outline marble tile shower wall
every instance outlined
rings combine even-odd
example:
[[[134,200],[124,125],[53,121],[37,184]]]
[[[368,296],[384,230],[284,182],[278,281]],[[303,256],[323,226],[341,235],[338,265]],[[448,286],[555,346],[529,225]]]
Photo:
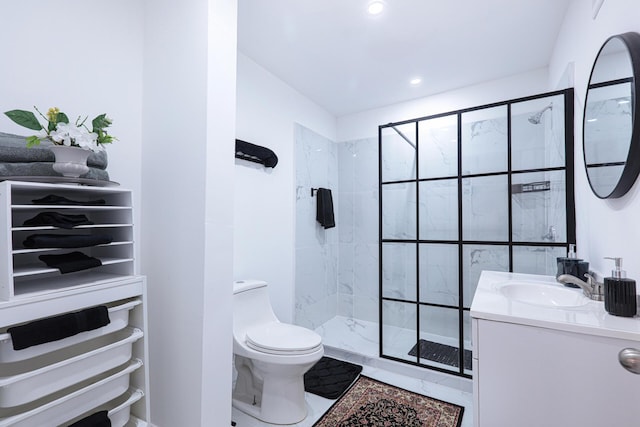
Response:
[[[296,173],[296,248],[295,323],[314,329],[336,315],[378,322],[378,152],[377,137],[340,143],[335,143],[300,125],[295,125]],[[309,194],[312,187],[324,187],[332,189],[336,227],[325,231],[315,220],[316,199]]]
[[[338,236],[343,225],[341,219],[336,215],[336,228],[325,229],[316,222],[316,197],[311,197],[311,188],[323,187],[331,189],[334,203],[334,213],[340,213],[340,204],[338,186],[338,147],[336,143],[296,123],[294,130],[296,173],[296,211],[295,264],[295,307],[294,318],[296,324],[313,329],[324,323],[336,315],[337,311],[338,249]]]

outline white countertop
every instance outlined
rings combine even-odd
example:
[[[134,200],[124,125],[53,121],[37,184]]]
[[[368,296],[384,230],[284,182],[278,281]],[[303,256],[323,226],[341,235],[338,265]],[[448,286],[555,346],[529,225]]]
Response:
[[[511,282],[537,282],[573,290],[557,283],[554,276],[548,276],[514,273],[487,271],[483,271],[480,278],[472,303],[470,313],[473,318],[491,320],[594,335],[640,341],[640,317],[627,318],[609,315],[604,308],[604,303],[590,300],[586,305],[575,307],[549,307],[527,303],[509,299],[500,291],[500,287]],[[581,293],[581,288],[574,291]]]

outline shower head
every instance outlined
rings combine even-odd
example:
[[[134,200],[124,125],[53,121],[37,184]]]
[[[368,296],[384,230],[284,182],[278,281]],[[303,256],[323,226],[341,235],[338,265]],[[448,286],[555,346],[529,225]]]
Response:
[[[542,116],[546,110],[552,110],[553,106],[551,102],[549,105],[545,107],[540,111],[534,114],[528,118],[528,121],[533,124],[539,124],[541,121]]]

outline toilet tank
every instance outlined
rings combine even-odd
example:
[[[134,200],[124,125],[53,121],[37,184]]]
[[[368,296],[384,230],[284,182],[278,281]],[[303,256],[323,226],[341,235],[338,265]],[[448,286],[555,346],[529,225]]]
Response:
[[[267,283],[259,280],[242,280],[233,282],[233,329],[238,338],[243,339],[246,329],[255,325],[269,322],[278,321],[273,311],[269,297]]]

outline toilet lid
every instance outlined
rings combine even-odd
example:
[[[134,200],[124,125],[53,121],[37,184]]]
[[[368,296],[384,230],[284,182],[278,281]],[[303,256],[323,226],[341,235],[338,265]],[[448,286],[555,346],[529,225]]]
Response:
[[[274,322],[248,329],[246,333],[246,342],[249,347],[262,352],[276,354],[305,354],[315,351],[321,344],[321,337],[316,333],[308,329],[294,325],[277,322]]]

